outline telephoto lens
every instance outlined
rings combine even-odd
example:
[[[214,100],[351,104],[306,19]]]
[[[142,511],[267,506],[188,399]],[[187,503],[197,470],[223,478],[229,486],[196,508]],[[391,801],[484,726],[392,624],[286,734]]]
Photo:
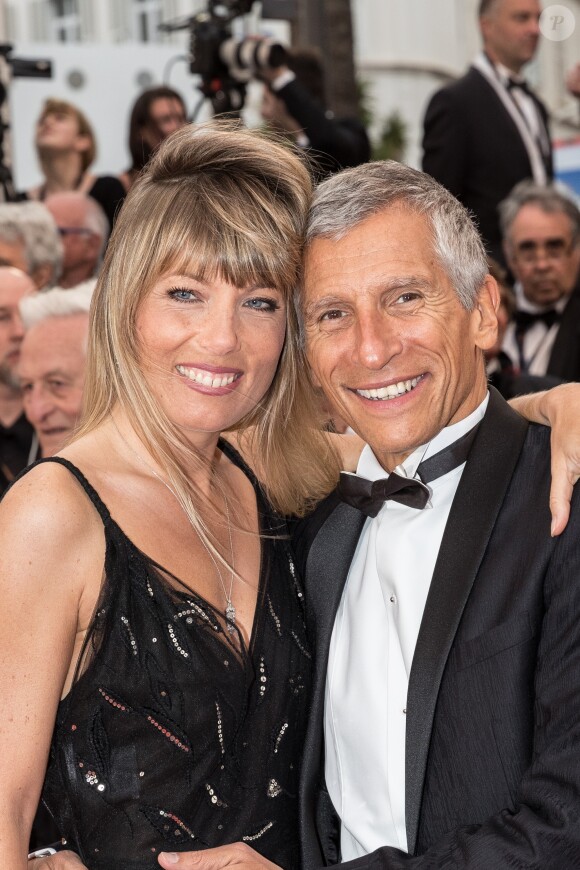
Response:
[[[266,37],[247,37],[243,39],[230,38],[221,43],[219,52],[221,60],[228,68],[234,78],[242,77],[245,81],[264,69],[274,69],[285,64],[287,60],[287,51],[283,44]]]

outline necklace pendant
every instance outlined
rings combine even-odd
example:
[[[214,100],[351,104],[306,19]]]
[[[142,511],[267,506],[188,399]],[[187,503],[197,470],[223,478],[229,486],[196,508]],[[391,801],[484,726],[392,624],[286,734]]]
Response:
[[[228,600],[225,612],[226,620],[226,625],[227,631],[231,633],[236,630],[235,623],[236,615],[236,611],[234,606],[231,600]]]

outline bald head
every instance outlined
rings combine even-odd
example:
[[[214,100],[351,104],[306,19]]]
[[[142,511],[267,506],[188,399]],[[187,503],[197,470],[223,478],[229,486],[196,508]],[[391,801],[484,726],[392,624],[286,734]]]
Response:
[[[64,251],[63,268],[59,282],[60,286],[67,288],[73,287],[94,276],[97,270],[108,234],[108,224],[106,216],[100,205],[91,197],[78,191],[53,194],[46,199],[45,204],[52,215],[61,235]]]
[[[36,291],[36,286],[33,280],[21,270],[10,267],[0,266],[0,383],[13,389],[18,389],[17,366],[20,355],[20,349],[23,337],[23,326],[19,308],[20,301],[28,295]]]

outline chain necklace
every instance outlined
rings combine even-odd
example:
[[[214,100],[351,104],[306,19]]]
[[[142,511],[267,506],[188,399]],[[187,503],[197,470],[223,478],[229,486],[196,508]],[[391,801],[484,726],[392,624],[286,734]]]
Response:
[[[123,436],[118,428],[114,418],[111,418],[120,438],[141,464],[145,466],[155,478],[159,480],[169,491],[176,500],[184,512],[192,528],[197,535],[213,564],[222,589],[226,604],[225,612],[226,628],[229,633],[235,633],[236,629],[236,610],[232,600],[233,587],[235,575],[235,557],[233,545],[229,505],[225,490],[222,485],[218,483],[224,501],[228,531],[230,554],[230,566],[231,574],[229,592],[227,591],[219,564],[211,550],[201,535],[194,527],[182,506],[177,494],[170,484],[159,474],[155,470],[141,455],[136,452]]]

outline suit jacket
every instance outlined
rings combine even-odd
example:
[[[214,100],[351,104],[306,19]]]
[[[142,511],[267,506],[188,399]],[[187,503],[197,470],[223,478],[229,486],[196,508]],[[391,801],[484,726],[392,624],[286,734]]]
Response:
[[[533,175],[527,151],[515,123],[491,85],[476,68],[471,67],[462,78],[435,93],[428,105],[424,119],[423,158],[423,169],[450,190],[474,215],[489,252],[504,264],[497,208],[499,202],[506,197],[516,183]],[[542,102],[534,98],[547,127],[547,112]],[[554,177],[551,154],[546,166],[549,179]]]
[[[406,820],[409,855],[389,846],[345,865],[354,868],[529,868],[561,870],[580,868],[580,492],[574,495],[570,524],[559,538],[551,539],[548,500],[550,477],[549,429],[524,422],[493,389],[488,409],[479,430],[454,499],[435,568],[413,660],[407,700],[406,766]],[[335,615],[365,517],[332,495],[296,532],[296,555],[305,572],[307,615],[314,651],[314,682],[311,718],[304,749],[300,799],[304,870],[339,861],[339,823],[324,786],[323,718],[328,651]]]
[[[563,312],[548,364],[547,374],[568,381],[580,381],[580,288],[577,287],[571,296]]]

